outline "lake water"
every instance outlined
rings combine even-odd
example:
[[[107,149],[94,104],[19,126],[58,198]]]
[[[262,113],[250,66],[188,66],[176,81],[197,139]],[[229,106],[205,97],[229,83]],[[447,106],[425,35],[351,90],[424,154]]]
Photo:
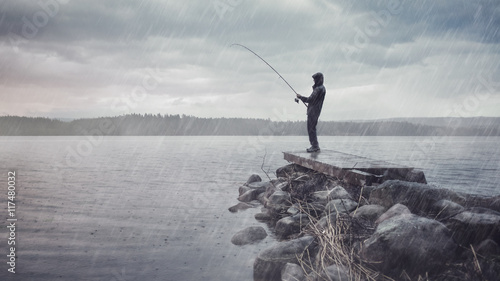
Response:
[[[281,152],[307,148],[307,137],[38,137],[0,137],[0,182],[3,225],[7,225],[7,172],[16,172],[16,262],[15,275],[8,272],[7,257],[9,248],[6,228],[0,232],[0,280],[252,280],[252,261],[258,253],[275,242],[272,235],[256,245],[236,246],[230,243],[231,235],[248,226],[259,225],[268,228],[252,218],[259,208],[233,214],[226,209],[237,203],[238,188],[251,174],[256,173],[266,180],[262,167],[272,176],[276,168],[286,165]],[[319,137],[322,149],[329,149],[416,167],[424,171],[429,183],[459,191],[489,195],[500,194],[500,138],[448,137]]]

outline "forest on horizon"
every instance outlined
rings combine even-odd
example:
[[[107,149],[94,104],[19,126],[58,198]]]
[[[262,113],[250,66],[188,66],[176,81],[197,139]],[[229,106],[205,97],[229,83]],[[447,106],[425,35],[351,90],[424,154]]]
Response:
[[[290,136],[297,135],[307,135],[306,121],[272,121],[268,119],[236,118],[203,118],[183,115],[139,114],[128,114],[123,116],[76,119],[68,122],[50,118],[38,117],[0,116],[0,136],[64,136],[91,135],[120,136],[156,136],[239,135],[245,136],[258,135]],[[441,117],[437,118],[398,118],[378,120],[358,121],[319,121],[318,126],[318,134],[326,136],[500,136],[500,117]]]

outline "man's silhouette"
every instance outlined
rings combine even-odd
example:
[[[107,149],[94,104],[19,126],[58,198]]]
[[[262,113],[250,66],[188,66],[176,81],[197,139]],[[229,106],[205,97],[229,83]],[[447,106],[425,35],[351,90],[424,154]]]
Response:
[[[312,94],[308,97],[304,97],[298,94],[297,93],[297,98],[301,99],[303,102],[308,104],[307,113],[307,128],[311,147],[307,149],[307,152],[316,152],[320,150],[319,144],[317,138],[317,133],[316,128],[318,121],[322,108],[323,103],[326,93],[326,89],[323,84],[324,82],[324,78],[322,73],[318,72],[312,76],[314,81],[313,90]]]

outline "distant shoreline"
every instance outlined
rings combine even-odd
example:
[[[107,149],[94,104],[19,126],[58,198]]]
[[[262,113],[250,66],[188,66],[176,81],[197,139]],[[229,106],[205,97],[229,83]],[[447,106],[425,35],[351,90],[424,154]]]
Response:
[[[84,136],[88,135],[115,136],[303,136],[307,134],[305,121],[272,121],[268,119],[234,118],[204,118],[181,115],[174,115],[131,114],[113,117],[108,117],[76,119],[69,122],[56,119],[37,117],[0,116],[0,136]],[[428,136],[432,137],[449,136],[500,136],[500,117],[437,117],[433,118],[399,118],[359,121],[320,121],[318,125],[319,134],[325,136]]]

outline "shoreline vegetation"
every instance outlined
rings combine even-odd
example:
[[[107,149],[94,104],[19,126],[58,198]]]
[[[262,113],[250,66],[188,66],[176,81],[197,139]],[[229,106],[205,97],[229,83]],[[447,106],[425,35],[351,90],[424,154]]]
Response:
[[[254,226],[238,231],[231,241],[235,246],[256,244],[268,235],[274,236],[278,242],[259,253],[254,262],[254,280],[305,280],[309,281],[324,280],[396,280],[401,281],[422,280],[496,280],[500,273],[500,196],[488,197],[457,192],[421,183],[393,180],[370,186],[353,185],[342,179],[330,176],[293,164],[276,169],[276,178],[272,179],[263,169],[270,181],[262,181],[259,175],[253,175],[238,190],[240,203],[229,208],[230,213],[252,208],[261,208],[261,213],[255,214],[255,220],[267,224],[270,234],[264,228]]]
[[[264,135],[281,136],[288,136],[307,135],[305,121],[272,121],[268,119],[234,118],[204,118],[182,115],[127,114],[122,116],[78,119],[67,121],[38,117],[0,116],[0,136],[73,136],[90,135],[113,136],[254,136]],[[500,117],[441,117],[439,118],[399,118],[359,121],[319,121],[318,130],[322,136],[500,136]]]

